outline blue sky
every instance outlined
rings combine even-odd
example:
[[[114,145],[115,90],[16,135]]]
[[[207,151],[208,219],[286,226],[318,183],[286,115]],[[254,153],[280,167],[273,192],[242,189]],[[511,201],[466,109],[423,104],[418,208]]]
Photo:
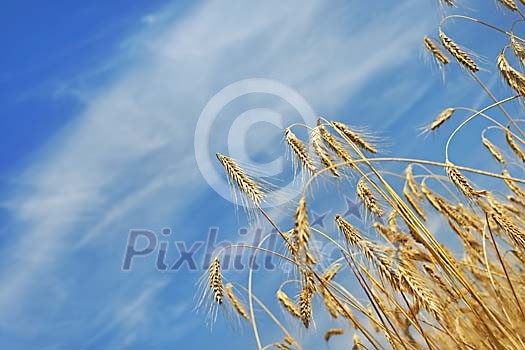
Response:
[[[247,223],[241,211],[236,215],[232,204],[216,193],[201,175],[194,152],[194,137],[198,119],[208,102],[222,89],[244,79],[266,79],[286,85],[303,98],[318,115],[366,127],[386,137],[385,153],[443,160],[444,133],[419,139],[417,129],[448,105],[482,105],[488,102],[456,66],[447,68],[446,86],[439,72],[424,55],[421,40],[428,32],[437,37],[436,26],[443,12],[431,1],[418,0],[361,2],[357,0],[337,1],[238,2],[230,1],[174,2],[152,1],[94,1],[84,4],[61,1],[5,1],[0,15],[2,49],[0,80],[0,119],[2,135],[0,154],[0,346],[11,349],[140,349],[207,348],[228,342],[230,350],[254,346],[249,327],[219,321],[211,332],[206,326],[204,316],[195,313],[193,296],[202,271],[158,271],[155,267],[155,254],[134,262],[132,271],[120,271],[130,229],[146,229],[159,233],[164,226],[173,229],[166,241],[184,241],[187,247],[206,237],[211,227],[219,227],[220,240],[239,240],[238,229]],[[228,148],[228,132],[236,117],[248,109],[261,108],[281,114],[283,125],[301,120],[287,99],[294,94],[278,96],[252,93],[232,101],[216,115],[206,147],[209,154],[248,151],[260,161],[270,161],[284,153],[281,130],[266,123],[254,123],[240,149]],[[460,42],[473,45],[483,37],[481,52],[492,63],[502,38],[482,30],[450,25],[450,31]],[[474,157],[476,137],[465,137],[456,146],[457,163],[475,166],[484,160]],[[469,12],[497,24],[508,21],[508,14],[489,4],[483,11]],[[479,75],[502,95],[507,91],[493,70]],[[319,209],[344,210],[344,201],[334,206],[320,196]],[[245,280],[245,273],[230,274],[231,280]],[[171,248],[167,261],[176,261],[177,253]]]

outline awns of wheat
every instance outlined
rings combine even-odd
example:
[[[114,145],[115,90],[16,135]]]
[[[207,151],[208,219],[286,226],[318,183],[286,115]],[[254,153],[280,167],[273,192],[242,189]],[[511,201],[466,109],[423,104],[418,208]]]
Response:
[[[284,250],[253,246],[254,251],[265,249],[292,266],[294,273],[281,276],[273,270],[265,282],[250,278],[248,287],[234,288],[230,281],[225,286],[220,254],[211,263],[206,280],[211,304],[232,312],[252,330],[259,349],[302,349],[301,340],[306,331],[321,338],[318,346],[331,346],[337,342],[353,349],[525,349],[525,182],[523,174],[525,135],[520,127],[521,109],[515,118],[502,99],[469,119],[457,111],[467,109],[460,107],[446,107],[424,130],[444,133],[444,123],[455,129],[450,134],[448,142],[469,132],[463,126],[481,118],[490,124],[481,134],[466,138],[479,141],[480,155],[465,155],[464,150],[451,148],[444,162],[382,156],[368,136],[341,122],[322,119],[307,130],[309,137],[302,141],[290,127],[283,132],[287,147],[309,179],[297,202],[279,213],[290,220],[273,221],[260,205],[268,195],[256,178],[251,176],[231,157],[217,155],[231,184],[258,208],[285,240]],[[516,98],[525,96],[525,75],[513,61],[525,62],[525,41],[512,31],[512,20],[508,28],[495,30],[506,38],[490,70],[497,70]],[[423,41],[426,48],[438,62],[449,67],[454,60],[466,71],[460,72],[479,85],[483,92],[490,91],[476,74],[481,68],[471,53],[458,45],[440,27],[437,32],[440,44],[426,36]],[[315,192],[335,198],[345,195],[358,198],[366,218],[361,221],[337,214],[331,229],[312,228],[308,212],[316,205]],[[337,256],[326,257],[313,251],[319,240],[333,245]],[[513,14],[521,14],[523,1],[498,1]],[[403,171],[382,171],[383,163],[408,163]],[[471,156],[488,168],[477,169],[462,165]],[[490,29],[495,27],[471,18],[474,24]],[[444,5],[459,6],[459,2],[443,1]],[[277,308],[268,300],[267,295],[273,295]],[[293,227],[279,228],[291,221]],[[270,282],[278,279],[279,283],[274,288]],[[251,275],[271,272],[253,271]],[[242,299],[236,291],[244,291]],[[314,330],[324,328],[320,334]]]

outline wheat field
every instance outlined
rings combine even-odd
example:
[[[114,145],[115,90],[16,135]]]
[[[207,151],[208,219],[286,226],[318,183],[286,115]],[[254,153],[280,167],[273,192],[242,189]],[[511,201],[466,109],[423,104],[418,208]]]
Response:
[[[205,294],[211,296],[205,306],[212,316],[230,309],[249,326],[259,349],[301,349],[301,335],[317,326],[316,333],[328,347],[334,338],[350,333],[352,341],[347,349],[525,349],[525,191],[524,185],[525,138],[521,116],[509,114],[505,104],[525,97],[525,41],[514,30],[524,23],[525,0],[498,0],[498,4],[506,11],[507,27],[500,28],[471,17],[460,15],[445,16],[436,31],[423,38],[422,43],[439,68],[445,71],[449,65],[460,65],[464,79],[471,79],[492,99],[492,103],[478,110],[444,105],[443,111],[425,127],[424,132],[440,132],[442,126],[454,120],[458,125],[448,137],[443,159],[433,160],[396,157],[394,148],[385,157],[375,138],[342,122],[319,118],[316,126],[294,125],[285,129],[283,137],[300,171],[296,177],[305,184],[292,213],[293,227],[281,227],[261,205],[271,194],[255,174],[244,169],[233,159],[225,155],[217,155],[235,192],[255,207],[259,218],[268,222],[278,233],[286,249],[269,251],[277,258],[295,266],[292,276],[283,274],[280,288],[270,291],[275,295],[273,306],[260,300],[253,291],[251,270],[247,284],[225,280],[221,270],[221,252],[216,256],[208,270]],[[316,191],[326,190],[319,182],[348,182],[367,214],[365,224],[339,215],[332,218],[338,230],[325,232],[310,225],[309,206]],[[485,151],[499,168],[499,172],[461,166],[461,157],[448,151],[451,140],[462,136],[465,126],[478,119],[484,119],[490,123],[478,137]],[[501,48],[493,62],[480,63],[475,55],[454,40],[454,29],[468,21],[501,34]],[[477,75],[481,69],[496,69],[508,86],[507,97],[499,100]],[[339,257],[328,262],[311,248],[312,238],[329,242],[337,247]],[[438,235],[428,223],[440,216],[456,240],[438,240]],[[257,323],[262,316],[269,319],[282,333],[279,339],[271,339]],[[403,164],[405,171],[393,174],[382,170],[382,164],[393,163]],[[340,326],[322,330],[324,314],[338,321]],[[492,181],[489,189],[469,179],[473,174]],[[295,318],[302,329],[288,326],[287,317]],[[441,0],[441,6],[461,6],[452,0]],[[249,247],[255,251],[268,252],[264,245]],[[308,134],[307,138],[300,139],[298,129]]]

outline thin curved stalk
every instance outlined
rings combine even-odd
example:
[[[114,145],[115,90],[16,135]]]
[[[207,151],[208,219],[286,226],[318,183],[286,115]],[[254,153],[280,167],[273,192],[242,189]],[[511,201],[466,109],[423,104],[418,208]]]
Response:
[[[499,101],[484,108],[472,115],[462,122],[451,134],[447,140],[447,142],[445,148],[445,158],[447,162],[449,160],[448,153],[449,145],[451,141],[454,137],[459,131],[460,130],[472,120],[478,116],[479,116],[484,112],[496,106],[500,106],[502,104],[515,99],[519,97],[519,95],[516,95]]]

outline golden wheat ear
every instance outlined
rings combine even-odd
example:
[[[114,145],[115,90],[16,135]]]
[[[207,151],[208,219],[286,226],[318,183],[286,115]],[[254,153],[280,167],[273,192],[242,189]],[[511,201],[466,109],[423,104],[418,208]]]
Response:
[[[230,184],[235,184],[240,191],[256,205],[259,206],[265,197],[264,193],[258,184],[248,175],[245,172],[232,158],[225,156],[219,153],[215,154],[224,168],[229,180]]]
[[[354,333],[353,338],[353,343],[352,350],[360,350],[364,349],[364,347],[360,339],[358,334],[356,333]]]
[[[323,139],[319,127],[315,127],[312,131],[311,136],[311,141],[313,149],[319,160],[324,167],[329,169],[332,174],[336,177],[341,177],[335,166],[334,162],[327,151],[326,147],[324,145]]]
[[[331,265],[323,272],[322,278],[327,282],[329,282],[332,280],[342,267],[343,266],[339,263],[335,263]]]
[[[352,158],[350,154],[346,148],[337,140],[335,136],[330,133],[322,122],[321,117],[317,121],[317,128],[320,133],[321,137],[332,151],[336,154],[335,155],[350,165],[352,164]]]
[[[338,227],[338,228],[343,234],[347,242],[351,244],[352,245],[357,245],[358,243],[361,239],[359,232],[349,223],[340,215],[338,213],[335,217],[335,221]]]
[[[518,7],[515,1],[513,0],[498,0],[499,2],[507,8],[512,11],[517,11],[518,9]]]
[[[418,203],[416,198],[410,190],[408,186],[403,187],[403,193],[408,203],[414,210],[423,220],[424,221],[428,220],[427,219],[423,210]]]
[[[301,317],[299,309],[295,303],[291,300],[285,292],[280,289],[279,288],[276,295],[279,302],[285,310],[286,310],[294,317],[298,319],[301,319]]]
[[[498,226],[502,228],[515,245],[517,249],[525,250],[525,235],[521,229],[509,218],[502,213],[497,210],[493,210],[491,215],[492,219],[496,222]]]
[[[225,290],[225,294],[227,299],[232,306],[240,316],[247,320],[250,320],[250,318],[247,311],[243,304],[234,292],[232,283],[227,283],[224,290]]]
[[[325,342],[329,342],[330,339],[334,336],[338,335],[342,335],[344,334],[344,330],[341,328],[332,328],[334,329],[329,329],[325,334],[324,336]]]
[[[446,170],[449,177],[453,184],[460,189],[463,194],[468,198],[475,199],[473,198],[478,198],[487,194],[487,190],[475,190],[464,175],[461,173],[453,163],[447,160],[446,163]]]
[[[525,75],[513,68],[509,63],[505,56],[505,47],[498,56],[497,61],[497,65],[500,72],[502,76],[509,86],[519,94],[520,96],[525,97]]]
[[[215,303],[222,304],[223,302],[224,291],[223,287],[221,271],[219,258],[215,257],[209,268],[209,287],[212,292]]]
[[[440,63],[444,65],[448,64],[450,61],[448,57],[442,52],[438,45],[431,40],[428,36],[425,36],[423,40],[425,46],[427,50],[431,53],[438,63]]]
[[[450,119],[456,110],[453,108],[446,108],[441,112],[437,115],[433,122],[428,125],[428,129],[431,131],[435,131],[436,130],[440,127],[447,121]]]
[[[525,48],[522,43],[521,43],[516,39],[514,35],[512,35],[511,38],[511,47],[513,51],[517,58],[518,57],[522,64],[525,64]]]
[[[286,128],[285,133],[285,139],[288,145],[292,151],[299,161],[302,167],[307,170],[312,174],[316,174],[315,173],[317,169],[313,161],[307,151],[306,147],[300,140],[292,131],[290,128]]]
[[[442,44],[453,57],[465,68],[473,73],[479,72],[479,67],[473,59],[469,57],[467,53],[456,44],[452,39],[445,35],[443,31],[439,30],[439,36]]]
[[[520,147],[514,138],[510,130],[510,126],[505,129],[505,138],[508,145],[517,157],[523,162],[525,162],[525,154]]]
[[[334,121],[332,124],[336,130],[344,137],[361,149],[367,151],[371,153],[377,153],[377,148],[370,142],[359,132],[351,128],[347,125],[343,123]]]
[[[222,279],[221,266],[219,259],[219,255],[215,257],[210,263],[207,269],[199,279],[199,289],[201,289],[200,295],[198,299],[198,304],[195,306],[197,311],[205,313],[206,317],[206,322],[209,327],[212,327],[215,322],[218,315],[219,308],[224,307],[224,288]]]
[[[304,259],[305,262],[307,262],[308,251],[309,253],[308,247],[310,236],[310,228],[306,204],[306,199],[304,195],[302,195],[297,208],[294,215],[295,219],[294,235],[296,240],[299,257]]]
[[[367,210],[376,215],[380,217],[384,215],[384,210],[380,206],[377,199],[372,191],[366,183],[364,179],[362,179],[358,182],[356,191],[358,196],[361,200]]]
[[[511,180],[511,176],[507,169],[503,169],[502,174],[504,177],[504,181],[507,187],[516,195],[520,198],[525,199],[525,193],[515,182]]]
[[[406,184],[410,190],[419,200],[423,200],[423,195],[421,191],[418,186],[413,174],[413,167],[414,166],[410,165],[406,168],[405,175],[405,180]],[[397,213],[397,212],[393,211],[392,214],[392,218],[393,219],[395,224],[395,217]],[[389,220],[390,222],[390,217]]]
[[[306,328],[310,328],[309,327],[311,321],[312,313],[312,297],[313,293],[309,288],[303,287],[299,296],[299,310],[300,318]]]
[[[320,289],[320,293],[323,299],[324,304],[326,309],[331,316],[332,318],[337,319],[339,316],[340,312],[338,308],[338,303],[325,287],[322,286]]]
[[[505,164],[505,159],[503,155],[496,145],[494,145],[490,140],[483,136],[482,137],[482,143],[492,156],[495,160],[502,164]]]

